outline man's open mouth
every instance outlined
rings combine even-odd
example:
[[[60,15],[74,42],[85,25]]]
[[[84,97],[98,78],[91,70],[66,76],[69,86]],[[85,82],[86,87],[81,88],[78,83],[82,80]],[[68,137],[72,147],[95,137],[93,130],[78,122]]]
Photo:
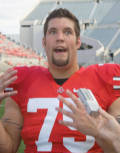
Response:
[[[65,48],[56,48],[55,51],[57,53],[62,52],[66,52],[68,50]]]

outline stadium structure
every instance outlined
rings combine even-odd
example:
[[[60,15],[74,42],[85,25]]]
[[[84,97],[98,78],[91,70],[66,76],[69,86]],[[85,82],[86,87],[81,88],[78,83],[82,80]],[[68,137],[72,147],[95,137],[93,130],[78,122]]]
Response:
[[[32,64],[36,65],[40,64],[44,66],[47,66],[45,53],[41,42],[43,35],[43,26],[46,18],[49,13],[53,10],[59,8],[66,8],[76,15],[79,20],[81,31],[80,37],[82,44],[78,51],[78,58],[79,64],[88,65],[98,63],[109,63],[114,62],[120,64],[120,19],[119,15],[120,5],[120,0],[40,0],[23,18],[20,22],[20,40],[18,43],[14,40],[11,41],[10,35],[9,37],[1,35],[0,40],[0,47],[1,59],[10,65],[16,65],[14,64],[23,65],[32,65]],[[9,55],[11,60],[8,63],[7,57],[9,58]],[[15,51],[13,54],[13,47]],[[4,37],[4,40],[1,38]]]

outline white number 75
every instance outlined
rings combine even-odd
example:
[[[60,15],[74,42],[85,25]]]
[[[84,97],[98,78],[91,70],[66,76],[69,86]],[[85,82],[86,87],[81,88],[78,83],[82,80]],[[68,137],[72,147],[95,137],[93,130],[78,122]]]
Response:
[[[36,141],[37,149],[37,151],[51,151],[52,147],[52,142],[48,142],[52,129],[58,113],[55,109],[57,107],[59,107],[59,100],[56,98],[32,98],[28,100],[27,112],[37,112],[38,109],[47,109],[47,114],[44,120],[44,122],[39,134],[38,139],[38,141]],[[90,136],[86,136],[86,141],[84,142],[74,142],[74,138],[63,138],[63,142],[65,147],[72,152],[86,153],[90,148],[92,148],[95,142],[94,138]],[[71,101],[68,97],[67,100],[69,100]],[[66,117],[65,119],[67,119]],[[49,128],[48,126],[49,124]]]

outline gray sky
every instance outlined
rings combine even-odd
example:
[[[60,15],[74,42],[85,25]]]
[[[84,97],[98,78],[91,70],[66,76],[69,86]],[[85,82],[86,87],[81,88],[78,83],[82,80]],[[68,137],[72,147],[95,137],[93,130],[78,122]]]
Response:
[[[19,33],[19,23],[22,18],[26,15],[28,14],[28,12],[41,0],[0,0],[0,32],[7,34],[8,33]]]

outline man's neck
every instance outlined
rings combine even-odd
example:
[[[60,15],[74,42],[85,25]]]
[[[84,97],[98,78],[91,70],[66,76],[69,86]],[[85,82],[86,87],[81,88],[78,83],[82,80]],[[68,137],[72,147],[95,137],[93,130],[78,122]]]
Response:
[[[67,78],[68,78],[72,75],[77,71],[79,70],[79,65],[73,65],[75,66],[70,67],[72,66],[68,67],[53,67],[55,68],[50,67],[49,70],[53,77],[54,78],[59,79],[60,77],[60,79],[64,78],[62,79]]]

